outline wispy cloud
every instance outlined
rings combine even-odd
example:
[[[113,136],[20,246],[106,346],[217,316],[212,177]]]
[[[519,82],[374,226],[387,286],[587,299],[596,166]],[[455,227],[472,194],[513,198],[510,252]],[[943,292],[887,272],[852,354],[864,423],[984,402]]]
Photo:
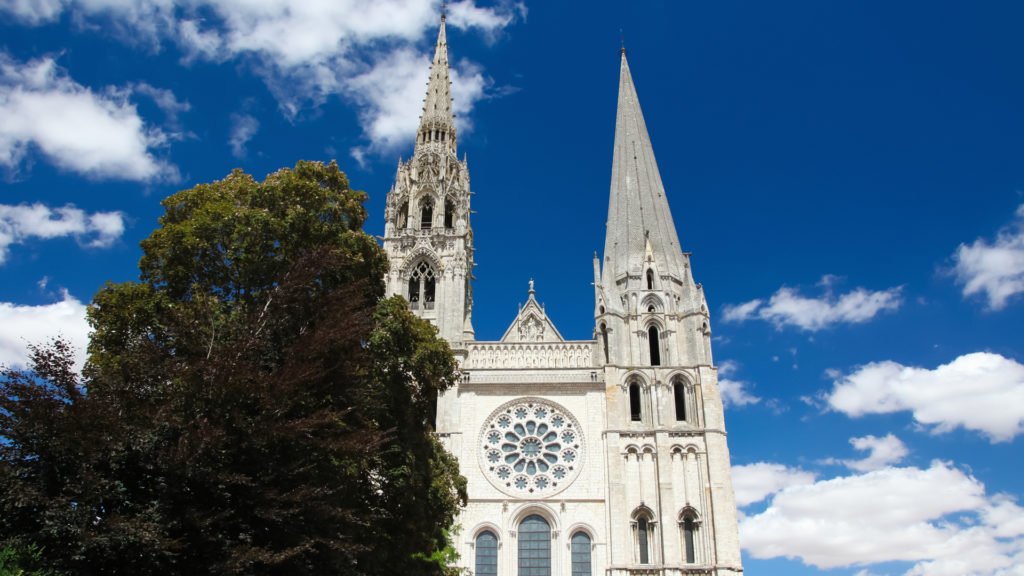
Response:
[[[852,417],[906,411],[911,412],[916,421],[937,433],[945,433],[960,427],[982,433],[993,442],[1010,441],[1024,431],[1024,366],[1015,360],[991,353],[974,353],[964,355],[934,369],[907,366],[891,361],[870,363],[836,380],[826,398],[829,408]]]
[[[819,284],[824,287],[825,293],[818,297],[803,296],[794,288],[782,287],[766,301],[758,299],[739,304],[724,306],[723,319],[728,322],[740,322],[756,319],[771,322],[778,330],[789,325],[808,331],[818,331],[838,324],[867,322],[880,313],[898,309],[902,304],[902,286],[879,291],[871,291],[864,288],[858,288],[841,295],[834,294],[832,288],[836,278],[827,274]]]
[[[104,93],[98,93],[75,82],[60,69],[52,58],[44,58],[22,63],[0,52],[0,142],[0,165],[14,172],[24,162],[31,146],[38,149],[49,161],[61,168],[95,178],[143,181],[162,179],[171,180],[177,179],[177,169],[154,155],[154,150],[166,144],[173,137],[158,128],[146,125],[128,99],[129,89],[111,89]]]
[[[62,207],[51,208],[39,203],[34,204],[6,205],[0,204],[0,264],[5,263],[11,245],[23,243],[31,239],[49,239],[72,236],[82,245],[97,248],[108,247],[121,237],[125,229],[123,215],[119,212],[100,212],[88,213],[69,204]]]
[[[1024,203],[1017,208],[1013,222],[998,233],[994,241],[990,243],[983,238],[979,238],[969,245],[961,244],[953,255],[955,265],[952,271],[958,282],[963,285],[963,296],[967,297],[984,293],[989,309],[996,310],[1004,308],[1012,297],[1024,292]]]
[[[229,143],[233,155],[237,158],[244,158],[246,155],[246,146],[258,131],[260,125],[258,120],[254,116],[247,114],[233,114],[231,118],[232,124],[231,133],[229,139]]]

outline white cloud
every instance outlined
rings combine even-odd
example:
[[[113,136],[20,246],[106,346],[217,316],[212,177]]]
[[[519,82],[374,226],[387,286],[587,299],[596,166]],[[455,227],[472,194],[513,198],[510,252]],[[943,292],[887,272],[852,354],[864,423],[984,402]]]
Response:
[[[719,388],[724,407],[736,407],[759,403],[762,399],[746,390],[749,384],[743,381],[728,378],[728,376],[733,375],[738,371],[738,364],[730,360],[722,361],[718,366],[718,374],[721,378],[718,382]]]
[[[0,0],[0,11],[4,11],[11,15],[17,20],[34,25],[44,23],[56,19],[64,9],[64,2],[60,0]]]
[[[75,350],[76,358],[75,368],[80,371],[84,364],[90,329],[86,320],[86,305],[64,290],[62,300],[51,304],[32,306],[0,301],[0,364],[15,368],[24,368],[28,359],[28,344],[40,345],[59,335],[68,340]]]
[[[108,0],[66,0],[39,7],[19,0],[0,0],[0,11],[5,11],[26,24],[37,24],[57,18],[64,10],[72,13],[77,20],[120,35],[129,42],[174,43],[185,53],[185,60],[199,59],[220,62],[240,57],[264,78],[286,115],[293,118],[307,106],[316,106],[332,95],[341,94],[357,102],[366,136],[371,140],[369,148],[379,152],[394,150],[396,142],[407,143],[413,138],[421,106],[432,45],[440,12],[438,0],[227,0],[140,0],[133,2],[112,2]],[[524,5],[504,1],[493,7],[479,7],[471,0],[465,0],[449,5],[449,23],[456,28],[472,28],[490,37],[526,13]],[[485,78],[479,67],[463,61],[452,78],[455,112],[465,119],[483,94]],[[397,94],[371,86],[371,93],[362,93],[370,79],[388,84]]]
[[[774,496],[769,507],[762,513],[745,517],[740,524],[741,545],[755,558],[798,558],[807,564],[823,569],[898,561],[917,562],[908,573],[933,576],[944,574],[1004,574],[1018,564],[1024,545],[1021,535],[1020,508],[1005,496],[986,497],[984,485],[948,463],[936,461],[927,469],[909,468],[887,468],[859,475],[788,486]]]
[[[477,28],[489,33],[494,31],[503,29],[515,19],[516,13],[525,17],[525,5],[517,3],[514,11],[508,10],[497,11],[493,9],[475,6],[473,0],[464,0],[459,2],[452,3],[447,6],[447,21],[453,26],[460,28]]]
[[[824,461],[828,464],[839,464],[859,472],[868,472],[886,467],[901,462],[909,452],[904,443],[891,433],[883,437],[869,436],[851,438],[850,443],[857,451],[867,451],[868,455],[861,459],[840,459],[830,458]]]
[[[108,247],[121,237],[124,231],[124,222],[122,212],[95,212],[90,214],[69,204],[59,208],[51,208],[39,203],[30,205],[0,205],[0,264],[4,263],[11,245],[23,243],[32,238],[48,239],[71,236],[84,246],[100,248]]]
[[[944,433],[960,427],[983,433],[993,442],[1010,441],[1024,430],[1024,366],[1012,359],[991,353],[974,353],[961,356],[949,363],[933,369],[910,367],[891,361],[871,363],[861,367],[851,374],[836,380],[826,399],[831,408],[852,417],[874,414],[910,411],[917,422],[930,427],[934,433]]]
[[[232,127],[229,142],[233,155],[237,158],[243,158],[246,154],[246,145],[255,135],[259,128],[259,121],[253,116],[246,114],[234,114],[231,119],[232,121]]]
[[[724,407],[736,407],[759,403],[761,398],[749,392],[746,388],[748,384],[742,381],[727,379],[723,379],[718,382]]]
[[[109,90],[101,95],[75,82],[63,73],[52,58],[43,58],[25,63],[18,62],[0,52],[0,142],[0,165],[15,171],[22,163],[31,148],[36,148],[56,166],[91,177],[129,180],[176,179],[177,173],[173,167],[155,157],[151,150],[166,143],[170,136],[157,128],[145,126],[134,105],[127,100],[128,91]]]
[[[994,311],[1004,308],[1011,297],[1024,292],[1024,203],[1016,209],[1014,223],[999,232],[994,242],[990,244],[986,239],[978,238],[971,245],[961,244],[953,256],[955,263],[953,272],[958,282],[963,285],[963,296],[967,297],[982,293],[986,295],[988,307]]]
[[[879,291],[870,291],[860,287],[837,297],[832,292],[831,288],[837,278],[827,274],[818,285],[825,287],[825,294],[817,298],[803,296],[794,288],[783,287],[771,296],[767,304],[760,298],[736,305],[728,305],[724,308],[723,319],[730,322],[739,322],[754,319],[769,321],[778,329],[788,326],[795,326],[806,331],[817,331],[841,323],[863,323],[873,318],[879,313],[898,309],[902,305],[901,286]]]
[[[812,484],[816,478],[814,473],[785,466],[781,464],[764,462],[753,463],[753,464],[732,466],[732,478],[735,497],[737,506],[741,508],[754,503],[759,502],[787,487],[797,485]]]

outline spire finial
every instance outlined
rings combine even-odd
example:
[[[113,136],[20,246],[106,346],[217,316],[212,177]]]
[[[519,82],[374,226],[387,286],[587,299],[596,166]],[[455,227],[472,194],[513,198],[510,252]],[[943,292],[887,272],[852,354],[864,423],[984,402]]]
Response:
[[[624,34],[622,29],[620,27],[620,53],[623,57],[626,53],[626,51],[624,41]]]
[[[445,23],[447,10],[448,3],[446,0],[441,2],[441,18],[442,24],[444,21]]]
[[[534,280],[531,278],[529,281],[529,292],[528,292],[531,296],[535,294],[534,284]]]

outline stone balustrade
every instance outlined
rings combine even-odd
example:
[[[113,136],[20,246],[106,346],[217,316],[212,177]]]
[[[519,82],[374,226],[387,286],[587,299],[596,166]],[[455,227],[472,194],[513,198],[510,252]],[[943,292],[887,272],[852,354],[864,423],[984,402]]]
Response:
[[[576,342],[528,342],[518,343],[506,342],[472,343],[468,345],[468,356],[463,369],[560,368],[593,368],[593,341],[578,341]]]

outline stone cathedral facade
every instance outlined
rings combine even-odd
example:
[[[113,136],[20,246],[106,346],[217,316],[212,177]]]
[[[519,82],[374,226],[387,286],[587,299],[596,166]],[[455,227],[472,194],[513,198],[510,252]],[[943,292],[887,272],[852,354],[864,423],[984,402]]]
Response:
[[[457,544],[461,565],[477,576],[586,576],[741,574],[742,568],[723,410],[711,348],[709,315],[703,288],[693,280],[689,254],[682,252],[626,58],[622,51],[607,232],[603,258],[594,260],[594,339],[578,341],[565,340],[544,311],[531,282],[527,300],[499,341],[477,341],[472,325],[473,230],[470,221],[471,188],[467,161],[459,158],[450,91],[447,41],[442,19],[413,157],[400,163],[386,203],[384,246],[392,266],[387,282],[388,293],[405,295],[415,313],[431,321],[456,352],[464,374],[461,384],[439,397],[435,429],[468,478],[469,504],[459,517]]]

